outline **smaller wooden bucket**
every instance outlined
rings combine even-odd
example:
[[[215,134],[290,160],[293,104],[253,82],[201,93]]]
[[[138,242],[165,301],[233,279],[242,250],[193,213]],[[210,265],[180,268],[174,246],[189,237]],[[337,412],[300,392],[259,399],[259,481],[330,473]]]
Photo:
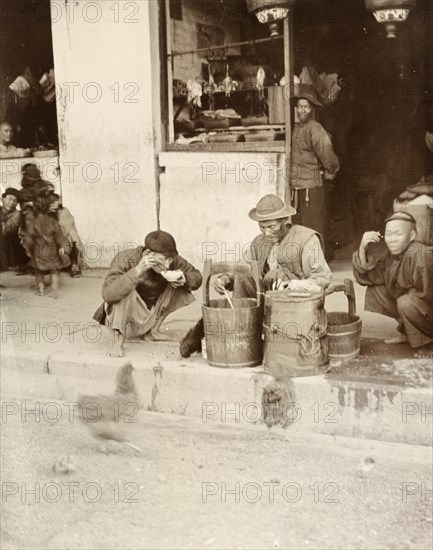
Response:
[[[327,312],[327,332],[329,347],[329,356],[331,360],[338,360],[347,361],[352,359],[359,355],[360,351],[362,322],[360,318],[356,314],[356,303],[353,282],[349,279],[345,279],[343,285],[334,286],[328,289],[324,294],[328,295],[334,292],[344,291],[348,301],[348,312]]]
[[[329,347],[329,357],[333,360],[350,360],[359,355],[360,351],[362,320],[356,315],[351,315],[345,312],[329,312],[327,315],[327,331]]]

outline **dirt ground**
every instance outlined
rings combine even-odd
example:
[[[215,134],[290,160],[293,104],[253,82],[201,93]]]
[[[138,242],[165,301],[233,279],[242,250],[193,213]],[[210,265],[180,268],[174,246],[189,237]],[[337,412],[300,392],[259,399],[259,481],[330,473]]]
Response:
[[[47,407],[40,403],[39,415],[14,415],[3,418],[2,441],[2,549],[196,549],[200,548],[255,549],[432,549],[431,452],[429,448],[323,436],[294,436],[290,431],[242,428],[226,425],[210,425],[195,419],[140,411],[131,427],[130,440],[144,450],[143,454],[115,442],[106,442],[104,452],[78,418],[79,414],[60,402]],[[55,473],[51,466],[69,453],[70,473]],[[35,409],[35,403],[17,402],[21,410]],[[375,461],[369,471],[370,457]]]

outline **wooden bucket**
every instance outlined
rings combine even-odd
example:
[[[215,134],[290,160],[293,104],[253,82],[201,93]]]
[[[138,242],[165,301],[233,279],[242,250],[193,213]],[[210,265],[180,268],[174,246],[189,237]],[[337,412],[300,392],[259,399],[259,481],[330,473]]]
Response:
[[[237,368],[252,367],[260,364],[262,359],[262,311],[257,264],[232,264],[220,263],[212,265],[212,261],[207,260],[204,267],[203,282],[204,298],[202,308],[206,346],[207,360],[209,364],[216,367]],[[245,274],[253,275],[256,285],[257,293],[256,298],[245,298],[221,299],[209,300],[209,284],[211,275],[218,273]]]
[[[295,293],[288,291],[271,291],[265,293],[264,328],[265,341],[263,365],[265,371],[278,380],[294,377],[314,375],[325,372],[329,364],[328,342],[326,328],[327,321],[324,306],[324,293]]]
[[[327,331],[329,342],[329,355],[332,360],[351,360],[360,354],[362,320],[358,316],[343,312],[331,312],[327,314]]]
[[[350,279],[346,279],[343,285],[332,287],[326,294],[342,290],[344,291],[348,300],[348,313],[344,312],[331,312],[327,313],[327,331],[329,343],[329,355],[332,360],[338,360],[347,361],[352,359],[359,355],[360,351],[362,322],[359,316],[355,315],[356,311],[356,304],[353,283]]]

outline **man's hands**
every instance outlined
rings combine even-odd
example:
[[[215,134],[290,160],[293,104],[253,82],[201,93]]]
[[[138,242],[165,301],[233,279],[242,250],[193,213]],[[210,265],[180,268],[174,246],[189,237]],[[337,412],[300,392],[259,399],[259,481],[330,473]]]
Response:
[[[358,253],[359,258],[361,265],[367,265],[367,256],[366,251],[368,244],[372,243],[376,243],[380,241],[381,237],[380,233],[376,231],[368,231],[363,234]]]
[[[325,179],[325,180],[330,181],[334,180],[336,178],[337,172],[333,172],[333,173],[330,172],[325,170],[323,174]]]
[[[220,294],[224,294],[233,283],[233,280],[231,276],[227,274],[223,274],[219,276],[218,276],[215,281],[214,280],[213,286],[216,292]]]
[[[184,273],[183,272],[181,276],[178,280],[171,282],[172,287],[177,288],[184,286],[184,285],[186,282],[186,278]]]
[[[159,263],[156,258],[151,254],[153,253],[146,250],[143,254],[142,258],[138,264],[135,268],[137,276],[139,277],[146,271],[150,269],[159,265]]]
[[[179,270],[179,275],[177,279],[173,280],[168,277],[169,274],[172,275],[176,273],[176,271],[167,271],[170,262],[166,259],[164,263],[154,255],[152,251],[145,250],[141,259],[137,266],[135,268],[137,276],[140,277],[142,274],[150,269],[154,269],[154,271],[161,274],[174,288],[178,288],[184,286],[186,282],[186,278],[184,273]]]
[[[376,231],[368,231],[363,234],[363,236],[360,245],[360,249],[364,251],[364,253],[366,249],[368,245],[368,244],[376,242],[376,243],[380,241],[381,237],[380,233]]]

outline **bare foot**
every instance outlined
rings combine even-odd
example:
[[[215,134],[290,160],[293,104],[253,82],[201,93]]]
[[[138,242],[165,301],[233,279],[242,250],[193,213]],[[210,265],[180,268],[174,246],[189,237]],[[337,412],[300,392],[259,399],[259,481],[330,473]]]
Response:
[[[417,348],[417,350],[415,354],[414,355],[415,358],[433,358],[433,344],[428,344],[428,345]]]
[[[163,333],[158,330],[151,330],[142,336],[142,340],[147,341],[178,341],[178,338],[175,338],[167,334]]]
[[[384,343],[389,344],[397,344],[406,343],[407,341],[407,337],[405,334],[399,333],[395,336],[384,340]]]
[[[49,295],[49,297],[53,299],[58,300],[60,297],[58,292],[52,291]]]
[[[108,328],[110,334],[109,337],[112,342],[111,347],[108,353],[109,356],[114,357],[124,357],[124,346],[125,336],[121,332],[115,329]]]
[[[34,293],[37,296],[45,296],[45,292],[42,290],[43,291],[39,290]]]
[[[111,348],[108,353],[109,356],[114,357],[124,357],[124,350],[123,341],[121,342],[114,342],[111,347]]]

